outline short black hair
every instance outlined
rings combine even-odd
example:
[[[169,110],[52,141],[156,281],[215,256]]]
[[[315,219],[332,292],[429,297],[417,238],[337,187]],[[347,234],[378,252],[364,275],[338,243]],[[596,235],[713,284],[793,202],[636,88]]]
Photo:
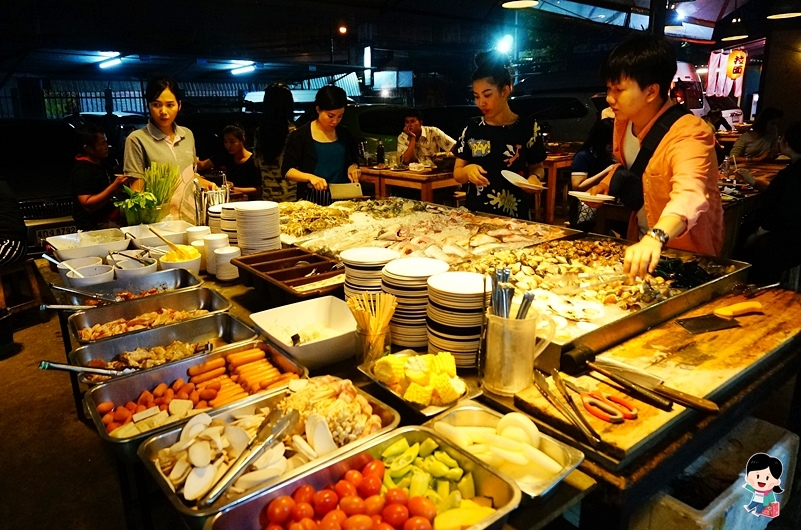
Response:
[[[404,115],[404,119],[409,117],[413,117],[417,119],[418,121],[423,122],[424,116],[422,110],[418,109],[411,108],[406,111]]]
[[[752,125],[752,129],[762,135],[764,135],[767,130],[768,122],[783,118],[783,111],[774,107],[767,107],[758,114]]]
[[[667,100],[672,82],[677,70],[677,62],[676,55],[671,45],[666,39],[652,35],[640,35],[629,39],[616,46],[605,59],[601,66],[600,74],[603,81],[616,83],[625,77],[632,79],[643,89],[653,84],[658,84],[660,93],[663,99]]]
[[[177,101],[181,102],[182,96],[180,88],[177,82],[173,79],[169,77],[157,77],[149,80],[145,92],[145,98],[148,104],[156,100],[165,90],[169,89],[176,97]]]
[[[77,129],[77,152],[81,153],[85,153],[85,146],[94,144],[96,140],[96,136],[105,134],[102,128],[95,124],[90,123],[83,125]]]
[[[315,96],[315,106],[319,108],[319,110],[333,110],[343,108],[347,105],[347,94],[343,88],[333,85],[327,85],[318,90]]]
[[[746,476],[749,472],[769,469],[772,476],[777,479],[781,477],[783,470],[783,465],[780,460],[765,453],[756,453],[747,461]],[[773,487],[772,491],[776,493],[783,493],[784,490],[778,485]]]
[[[487,51],[477,54],[475,58],[476,68],[472,76],[472,81],[484,79],[488,79],[490,83],[500,90],[505,86],[512,86],[512,79],[511,74],[507,66],[507,60],[503,56],[496,52]]]
[[[785,129],[784,138],[789,147],[796,153],[801,154],[801,121],[797,121],[792,123]]]
[[[236,138],[241,142],[245,143],[245,132],[243,128],[238,124],[232,124],[225,127],[222,131],[223,139],[224,136],[229,134],[234,136]]]

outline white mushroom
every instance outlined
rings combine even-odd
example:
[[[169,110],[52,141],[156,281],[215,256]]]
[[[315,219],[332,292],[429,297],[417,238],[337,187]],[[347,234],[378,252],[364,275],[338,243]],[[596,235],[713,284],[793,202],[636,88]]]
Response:
[[[205,440],[197,440],[188,450],[188,459],[191,464],[196,467],[204,467],[210,464],[212,455],[209,441]]]
[[[240,427],[228,425],[225,429],[225,436],[228,440],[230,444],[228,451],[230,457],[234,459],[237,458],[248,445],[250,441],[250,437],[246,431]]]

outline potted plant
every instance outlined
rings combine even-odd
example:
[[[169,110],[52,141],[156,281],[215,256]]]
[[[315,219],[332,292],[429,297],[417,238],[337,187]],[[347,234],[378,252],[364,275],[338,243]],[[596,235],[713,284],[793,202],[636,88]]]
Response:
[[[153,162],[150,167],[145,170],[143,179],[144,183],[143,191],[137,191],[125,186],[124,190],[128,194],[128,198],[114,203],[125,217],[128,225],[155,223],[161,220],[169,213],[169,203],[180,182],[180,175],[177,167],[172,165]]]

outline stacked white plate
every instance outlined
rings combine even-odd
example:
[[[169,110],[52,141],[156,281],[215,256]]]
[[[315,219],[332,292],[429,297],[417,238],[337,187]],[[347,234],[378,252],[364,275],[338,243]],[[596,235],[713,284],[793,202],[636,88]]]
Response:
[[[209,274],[216,274],[216,265],[215,250],[229,246],[228,236],[225,234],[217,233],[213,233],[203,237],[206,260],[206,269]]]
[[[236,203],[225,203],[221,205],[221,210],[220,225],[221,233],[228,234],[230,245],[235,246],[238,244],[237,233]]]
[[[241,250],[243,255],[272,250],[277,250],[281,248],[280,235],[280,227],[278,203],[270,201],[249,201],[236,203],[235,207],[237,243]]]
[[[216,249],[214,252],[214,256],[216,264],[216,270],[215,275],[218,280],[223,281],[233,280],[239,278],[239,270],[235,265],[231,264],[231,259],[241,256],[241,250],[237,247],[229,246]]]
[[[426,319],[428,300],[428,292],[427,281],[430,276],[445,272],[449,269],[449,265],[446,261],[422,257],[418,257],[393,260],[387,263],[382,270],[382,290],[397,297],[397,306],[390,323],[390,328],[393,344],[403,347],[414,348],[425,348],[428,343],[428,336]]]
[[[346,250],[340,253],[340,258],[344,264],[345,274],[344,292],[346,297],[356,296],[363,292],[381,292],[382,269],[388,262],[399,258],[401,254],[392,250],[380,247],[361,247]]]
[[[208,225],[210,229],[212,234],[216,234],[221,233],[221,216],[222,208],[223,204],[216,204],[208,207]]]
[[[467,272],[445,272],[428,278],[428,297],[427,316],[428,344],[429,352],[449,351],[454,355],[457,366],[461,368],[470,368],[476,365],[476,353],[479,346],[483,311],[489,301],[491,286],[489,278],[479,273]]]

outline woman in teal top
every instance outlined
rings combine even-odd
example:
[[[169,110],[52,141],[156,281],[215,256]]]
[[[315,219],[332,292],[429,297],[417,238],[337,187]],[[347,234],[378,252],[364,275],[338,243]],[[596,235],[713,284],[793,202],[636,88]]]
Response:
[[[325,86],[316,93],[315,102],[318,118],[299,128],[288,137],[282,165],[282,173],[287,180],[307,185],[298,187],[298,197],[322,205],[327,205],[332,202],[328,184],[336,183],[359,182],[358,154],[356,140],[349,130],[340,124],[344,113],[347,100],[344,89],[334,86]]]

